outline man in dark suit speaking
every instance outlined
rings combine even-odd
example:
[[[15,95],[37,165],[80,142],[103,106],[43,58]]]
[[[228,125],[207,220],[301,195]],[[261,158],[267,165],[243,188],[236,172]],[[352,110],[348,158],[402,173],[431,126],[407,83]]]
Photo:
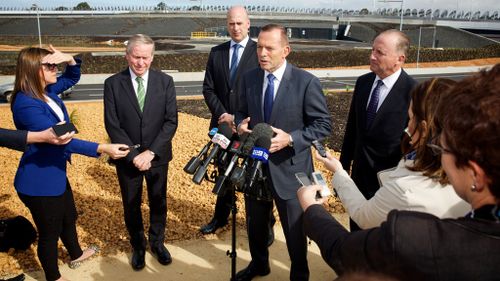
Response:
[[[212,48],[208,59],[203,86],[203,93],[205,101],[212,115],[209,129],[217,127],[222,123],[226,123],[234,129],[234,114],[237,104],[237,91],[240,79],[243,73],[251,69],[258,67],[258,62],[256,50],[256,44],[248,35],[250,23],[247,13],[244,7],[240,6],[234,6],[227,12],[227,30],[232,39]],[[214,233],[219,228],[227,224],[227,219],[230,212],[232,192],[225,192],[224,194],[219,194],[216,202],[214,215],[210,222],[199,229],[204,234]],[[226,186],[223,190],[228,191],[230,188]],[[219,168],[219,174],[225,171]],[[225,181],[225,185],[229,185],[229,181]]]
[[[388,30],[379,34],[374,41],[370,58],[370,68],[371,72],[358,78],[353,95],[340,157],[340,161],[346,171],[351,171],[352,178],[366,199],[370,199],[380,187],[377,177],[377,172],[396,166],[401,157],[401,139],[408,121],[408,111],[410,100],[410,92],[417,82],[409,76],[402,68],[406,58],[409,47],[409,38],[403,33],[396,30]],[[351,230],[360,229],[351,219]]]
[[[166,221],[166,192],[167,186],[168,164],[172,157],[172,140],[177,128],[177,115],[176,96],[174,83],[171,77],[159,71],[150,69],[154,51],[154,42],[148,35],[136,34],[129,39],[125,57],[129,65],[127,69],[106,79],[104,86],[104,110],[106,130],[112,141],[129,145],[131,150],[127,156],[115,162],[124,208],[125,223],[130,237],[133,250],[131,264],[134,270],[141,270],[145,265],[145,257],[146,241],[141,212],[141,208],[143,180],[146,179],[150,211],[150,226],[148,235],[151,252],[161,264],[166,265],[172,262],[170,254],[164,245]]]
[[[295,177],[295,173],[300,172],[311,174],[313,167],[310,145],[312,141],[328,136],[331,131],[331,119],[319,80],[309,73],[287,63],[286,58],[291,51],[285,29],[281,25],[270,24],[263,27],[258,37],[257,50],[260,67],[250,71],[243,76],[238,92],[239,96],[239,105],[235,120],[238,125],[238,134],[248,133],[257,123],[266,123],[272,126],[275,135],[271,140],[269,163],[263,165],[263,172],[266,177],[265,186],[270,189],[279,214],[284,233],[291,262],[290,280],[308,280],[309,274],[307,259],[307,243],[302,226],[302,211],[295,192],[300,186]],[[256,276],[264,276],[270,273],[269,261],[268,240],[269,210],[274,205],[272,201],[259,200],[246,196],[247,227],[250,251],[252,258],[249,266],[236,274],[236,280],[250,280]]]

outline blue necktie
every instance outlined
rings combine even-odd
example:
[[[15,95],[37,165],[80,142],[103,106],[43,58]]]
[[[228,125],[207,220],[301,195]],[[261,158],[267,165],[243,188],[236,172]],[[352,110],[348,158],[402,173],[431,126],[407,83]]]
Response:
[[[366,115],[366,129],[370,128],[371,125],[376,116],[378,104],[379,103],[380,87],[384,84],[382,80],[378,80],[377,84],[372,93],[370,101],[367,108]]]
[[[266,123],[268,123],[271,116],[274,98],[274,82],[275,76],[272,74],[268,74],[267,78],[268,80],[268,84],[265,92],[264,101],[264,119]]]
[[[233,54],[231,59],[230,72],[230,81],[231,85],[233,84],[235,76],[238,66],[238,51],[241,46],[242,48],[242,46],[238,44],[234,44],[232,48],[233,48]]]

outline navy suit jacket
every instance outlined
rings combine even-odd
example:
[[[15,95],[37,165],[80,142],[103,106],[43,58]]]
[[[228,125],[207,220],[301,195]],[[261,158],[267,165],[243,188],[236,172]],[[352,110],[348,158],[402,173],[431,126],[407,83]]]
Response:
[[[0,128],[0,147],[4,147],[20,151],[24,151],[26,149],[27,141],[27,131],[19,130],[12,130],[4,129]]]
[[[256,49],[256,44],[253,40],[249,39],[238,64],[238,66],[233,86],[230,82],[229,60],[230,40],[212,48],[208,59],[203,86],[203,94],[207,105],[212,113],[212,117],[210,123],[210,129],[218,126],[218,118],[224,113],[234,114],[237,109],[238,97],[237,91],[243,74],[252,69],[258,67],[258,61]]]
[[[90,142],[77,139],[74,139],[67,144],[59,146],[44,143],[28,145],[20,161],[19,167],[16,173],[14,184],[17,192],[27,195],[34,196],[57,196],[63,194],[66,189],[67,182],[66,173],[66,168],[67,162],[70,158],[71,153],[76,153],[88,156],[97,157],[97,143]],[[19,130],[34,131],[42,131],[60,122],[56,114],[45,101],[33,98],[30,94],[22,92],[18,92],[12,106],[13,116],[15,125]],[[77,60],[78,64],[75,66],[68,66],[64,74],[55,83],[46,87],[46,94],[60,106],[64,114],[64,121],[70,122],[66,108],[63,102],[56,94],[61,92],[77,83],[80,77],[80,61]]]
[[[313,140],[323,139],[331,133],[331,117],[326,105],[326,101],[319,81],[315,76],[288,63],[275,98],[269,124],[292,135],[294,143],[293,147],[287,147],[270,155],[268,165],[275,192],[279,197],[285,200],[296,198],[296,191],[300,186],[295,177],[295,173],[302,172],[309,174],[313,171],[313,166],[310,146]],[[235,119],[237,124],[247,117],[251,117],[249,126],[251,130],[257,123],[264,123],[263,108],[262,104],[264,71],[260,67],[248,72],[243,76],[239,91],[240,97],[240,105]]]
[[[408,109],[411,98],[410,93],[417,82],[403,70],[401,74],[377,112],[370,128],[366,130],[366,109],[372,86],[376,76],[373,72],[360,76],[357,80],[351,103],[341,154],[340,160],[345,170],[349,171],[352,163],[351,176],[365,197],[370,198],[380,186],[377,177],[377,172],[396,166],[402,156],[401,147],[401,140],[408,122]]]
[[[104,113],[106,130],[113,143],[121,143],[129,145],[141,144],[139,149],[134,149],[124,158],[113,161],[123,161],[133,165],[132,161],[139,153],[147,149],[155,152],[155,157],[151,163],[152,167],[166,165],[172,158],[172,140],[177,128],[177,117],[176,94],[172,77],[161,72],[150,69],[149,73],[146,97],[144,104],[144,113],[140,109],[130,76],[129,67],[123,71],[112,76],[105,80],[104,89]]]

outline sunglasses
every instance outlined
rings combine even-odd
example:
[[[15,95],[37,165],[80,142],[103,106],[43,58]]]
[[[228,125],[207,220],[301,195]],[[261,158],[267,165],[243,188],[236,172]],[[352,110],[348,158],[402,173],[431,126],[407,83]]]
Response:
[[[43,66],[46,66],[49,71],[52,71],[57,70],[58,66],[57,64],[46,63],[42,63]]]

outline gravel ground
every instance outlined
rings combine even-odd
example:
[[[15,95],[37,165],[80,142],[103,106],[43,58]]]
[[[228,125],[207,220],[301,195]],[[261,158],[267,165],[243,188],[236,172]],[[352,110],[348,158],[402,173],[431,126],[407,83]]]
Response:
[[[200,101],[179,102],[179,126],[173,141],[174,158],[170,164],[169,170],[167,199],[168,205],[167,243],[202,238],[198,230],[199,226],[207,222],[212,217],[215,199],[211,191],[213,185],[204,181],[200,186],[191,182],[191,177],[182,170],[190,157],[195,155],[208,140],[206,134],[209,123],[208,119],[198,117],[192,114],[207,116]],[[68,175],[74,194],[79,216],[77,223],[78,232],[82,246],[94,243],[100,245],[102,250],[100,255],[107,256],[129,251],[129,243],[123,220],[123,214],[119,188],[114,167],[108,165],[105,158],[96,159],[75,155],[72,159],[72,165],[68,165]],[[0,162],[3,168],[3,175],[0,181],[0,218],[6,218],[21,214],[31,220],[31,216],[16,194],[12,184],[21,153],[0,147]],[[69,112],[74,111],[76,118],[75,123],[79,130],[78,138],[100,142],[107,142],[103,119],[103,103],[67,103]],[[40,266],[36,256],[36,243],[26,251],[12,251],[8,253],[0,253],[0,277],[5,274],[14,272],[40,270]],[[5,128],[13,128],[12,117],[9,107],[3,105],[0,109],[0,127]],[[242,203],[242,194],[238,194],[238,227],[244,228],[244,209]],[[344,212],[343,206],[332,197],[328,206],[331,212]],[[144,192],[142,209],[146,223],[148,212],[147,197]],[[60,263],[67,262],[69,258],[60,244]],[[330,182],[331,175],[321,167],[317,167]]]

